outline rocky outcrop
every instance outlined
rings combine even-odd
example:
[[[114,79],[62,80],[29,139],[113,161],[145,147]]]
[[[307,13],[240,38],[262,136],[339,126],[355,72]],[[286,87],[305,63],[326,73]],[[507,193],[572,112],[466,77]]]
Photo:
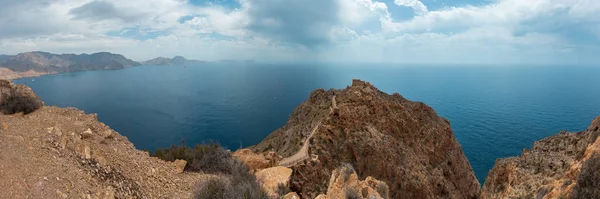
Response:
[[[390,198],[477,198],[479,193],[479,184],[475,177],[471,167],[455,137],[448,121],[438,116],[433,109],[422,103],[409,101],[398,94],[389,95],[380,91],[369,83],[357,80],[344,90],[326,90],[320,89],[312,92],[308,100],[297,107],[291,115],[286,125],[272,133],[260,143],[249,148],[259,153],[274,151],[286,158],[297,153],[305,142],[309,142],[309,158],[290,166],[293,171],[290,188],[304,197],[314,198],[322,191],[329,187],[327,183],[334,170],[345,163],[353,165],[359,178],[373,177],[385,182],[390,186]],[[317,129],[311,139],[307,139],[315,128]]]
[[[4,67],[16,72],[22,72],[33,71],[43,73],[56,73],[95,70],[107,70],[120,69],[134,66],[138,66],[141,64],[126,58],[122,55],[103,52],[91,54],[82,54],[78,55],[74,54],[55,54],[44,52],[27,52],[6,58],[2,61],[0,61],[0,67]]]
[[[289,182],[292,171],[291,169],[285,167],[277,166],[278,167],[273,167],[257,171],[255,175],[258,181],[261,182],[263,188],[269,196],[276,198],[281,197],[278,195],[278,186],[289,186]]]
[[[194,60],[189,60],[181,56],[176,56],[172,58],[159,57],[149,60],[142,62],[143,65],[166,66],[167,65],[194,65],[198,64],[205,63],[204,61]]]
[[[600,153],[600,129],[600,117],[597,117],[585,131],[574,133],[564,131],[554,136],[535,142],[533,148],[524,150],[521,156],[499,159],[490,171],[482,190],[481,195],[482,199],[495,198],[594,198],[600,195],[600,186],[592,186],[591,190],[597,190],[596,195],[589,195],[585,197],[587,186],[592,185],[600,185],[600,174],[596,171],[588,172],[594,169],[581,169],[585,168],[598,168],[600,164],[600,157],[596,158]]]
[[[385,182],[379,181],[369,176],[364,181],[360,181],[356,173],[352,167],[348,165],[345,165],[333,171],[330,179],[328,188],[326,194],[321,194],[315,198],[320,199],[326,199],[349,198],[374,199],[378,199],[389,198],[389,188]]]
[[[237,158],[241,161],[246,165],[248,166],[251,171],[254,171],[267,168],[274,166],[275,166],[275,162],[269,159],[268,158],[261,154],[257,154],[248,149],[241,149],[232,153],[232,156]]]
[[[180,165],[149,156],[147,152],[137,150],[129,140],[97,120],[97,116],[72,108],[45,107],[26,115],[4,115],[0,112],[0,181],[0,198],[191,198],[197,184],[211,177],[204,174],[189,172],[180,173]],[[6,81],[0,81],[0,95],[15,93],[26,95],[34,95],[27,86],[13,84]]]

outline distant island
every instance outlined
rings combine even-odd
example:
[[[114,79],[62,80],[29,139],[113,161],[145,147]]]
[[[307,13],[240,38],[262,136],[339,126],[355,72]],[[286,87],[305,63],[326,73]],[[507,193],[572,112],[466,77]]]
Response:
[[[206,63],[206,61],[194,60],[189,60],[181,56],[176,56],[172,58],[159,57],[146,61],[141,62],[142,65],[192,65]]]
[[[127,58],[123,55],[106,52],[101,52],[90,54],[56,54],[39,51],[21,53],[16,55],[0,55],[0,79],[16,79],[26,77],[31,77],[49,74],[83,71],[108,70],[113,70],[139,66],[167,65],[171,66],[178,65],[196,65],[208,62],[197,60],[189,60],[181,56],[176,56],[172,58],[168,58],[160,57],[145,61],[137,62]]]

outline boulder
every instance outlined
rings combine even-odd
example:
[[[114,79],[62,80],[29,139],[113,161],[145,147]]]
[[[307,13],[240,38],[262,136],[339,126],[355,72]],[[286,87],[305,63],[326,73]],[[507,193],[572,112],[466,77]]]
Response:
[[[183,173],[185,169],[185,167],[187,163],[185,160],[183,160],[177,159],[179,160],[175,160],[174,163],[176,168],[176,172],[179,174]]]
[[[332,198],[353,198],[376,199],[389,198],[389,188],[385,182],[379,181],[369,176],[363,181],[358,180],[358,176],[352,167],[348,165],[345,165],[335,170],[332,174],[329,182],[329,186],[326,195],[320,194],[317,198],[325,199]]]
[[[273,167],[257,171],[255,174],[259,182],[262,182],[262,186],[269,196],[273,196],[277,195],[278,184],[290,185],[289,184],[290,177],[292,173],[292,170],[288,168],[280,166],[276,166],[278,167]]]
[[[248,166],[251,171],[268,168],[272,165],[271,161],[269,160],[264,156],[253,152],[249,149],[241,149],[237,151],[235,151],[232,155],[235,157],[239,158],[240,162],[241,161]]]
[[[297,193],[293,192],[291,192],[282,197],[282,199],[300,199],[300,197]]]

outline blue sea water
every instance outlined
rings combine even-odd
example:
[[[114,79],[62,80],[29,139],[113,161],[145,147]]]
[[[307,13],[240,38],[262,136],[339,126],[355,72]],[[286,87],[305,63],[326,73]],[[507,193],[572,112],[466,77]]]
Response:
[[[497,158],[520,155],[523,149],[532,147],[534,141],[556,134],[562,130],[577,131],[584,130],[595,116],[600,114],[600,67],[566,66],[472,66],[332,65],[274,64],[270,65],[222,63],[193,66],[149,66],[110,71],[90,71],[21,79],[15,82],[31,86],[47,105],[78,108],[90,113],[97,113],[100,120],[130,139],[138,149],[154,149],[180,143],[184,138],[188,145],[215,141],[233,150],[258,143],[271,132],[284,125],[294,108],[307,99],[310,92],[318,88],[345,88],[353,78],[359,78],[370,82],[383,91],[389,93],[397,92],[411,100],[424,102],[434,108],[438,114],[450,120],[454,132],[473,168],[477,177],[482,183]]]

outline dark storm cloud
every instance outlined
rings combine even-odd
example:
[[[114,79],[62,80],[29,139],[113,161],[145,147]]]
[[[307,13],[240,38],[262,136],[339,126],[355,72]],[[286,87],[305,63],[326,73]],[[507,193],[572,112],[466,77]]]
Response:
[[[75,19],[105,20],[113,19],[117,19],[121,20],[125,22],[132,22],[137,20],[139,16],[130,15],[128,11],[119,9],[113,4],[105,1],[97,0],[98,1],[93,1],[85,4],[79,7],[71,9],[69,12]]]
[[[259,35],[291,43],[300,44],[309,47],[313,47],[329,43],[330,37],[330,32],[334,26],[339,23],[338,11],[339,7],[336,0],[251,0],[249,9],[250,23],[248,27],[249,30]]]

